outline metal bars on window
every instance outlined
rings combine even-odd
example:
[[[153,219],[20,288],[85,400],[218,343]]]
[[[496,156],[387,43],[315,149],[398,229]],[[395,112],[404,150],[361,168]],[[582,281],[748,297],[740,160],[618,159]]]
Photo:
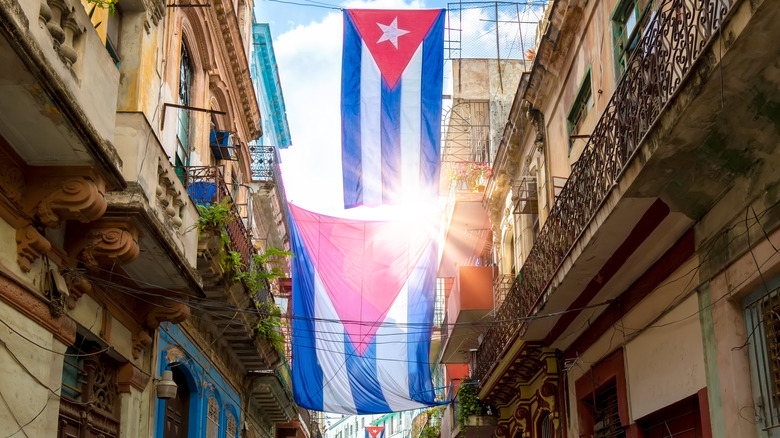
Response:
[[[768,293],[747,302],[745,306],[745,317],[748,336],[753,336],[750,340],[750,359],[753,370],[753,387],[757,400],[755,408],[764,429],[772,429],[780,426],[780,288],[775,288]]]

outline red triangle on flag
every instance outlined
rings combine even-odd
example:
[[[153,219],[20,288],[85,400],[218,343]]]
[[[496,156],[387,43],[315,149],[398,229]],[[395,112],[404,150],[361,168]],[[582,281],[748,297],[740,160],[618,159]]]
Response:
[[[365,428],[370,436],[370,437],[375,438],[381,433],[384,428],[385,427],[376,427],[366,426]]]
[[[348,13],[367,47],[374,59],[383,77],[390,88],[394,88],[407,66],[412,57],[429,31],[433,23],[442,11],[438,9],[432,10],[382,10],[350,9]]]
[[[358,355],[363,355],[374,337],[411,273],[418,263],[428,243],[428,230],[410,221],[365,221],[331,217],[310,212],[292,205],[290,209],[306,246],[312,250],[311,260],[321,279],[328,295]]]

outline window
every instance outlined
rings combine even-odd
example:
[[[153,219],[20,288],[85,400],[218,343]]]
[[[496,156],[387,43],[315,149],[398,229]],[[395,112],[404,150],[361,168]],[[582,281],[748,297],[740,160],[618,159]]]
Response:
[[[174,163],[177,173],[181,179],[186,172],[186,166],[189,166],[189,161],[190,147],[189,143],[190,133],[190,127],[189,110],[185,109],[179,109],[177,116],[177,142]],[[181,53],[179,77],[178,105],[190,106],[193,77],[193,70],[189,53],[183,41],[181,47]]]
[[[593,106],[591,78],[591,72],[589,68],[581,84],[567,117],[567,121],[569,138],[569,152],[571,152],[572,146],[578,135],[581,135],[583,124],[591,107]]]
[[[610,438],[625,437],[625,432],[621,424],[619,416],[618,405],[617,388],[616,384],[612,384],[595,397],[593,408],[594,434],[594,438]]]
[[[701,416],[700,418],[701,407],[699,401],[699,395],[694,395],[664,408],[637,421],[639,427],[642,431],[645,438],[665,438],[669,437],[680,438],[698,438],[703,436],[702,431]]]
[[[119,436],[119,396],[117,384],[117,363],[103,353],[95,354],[100,349],[99,345],[85,340],[79,336],[75,346],[68,347],[64,358],[62,380],[62,395],[60,399],[60,408],[58,425],[60,436],[80,436],[78,432],[85,429],[100,428],[106,438],[114,438]]]
[[[219,428],[219,405],[215,397],[209,397],[207,407],[207,417],[206,434],[206,438],[218,438]]]
[[[540,432],[540,438],[553,438],[554,434],[554,427],[552,418],[552,414],[548,412],[548,413],[543,416],[539,422],[539,426],[538,428]]]
[[[119,67],[120,57],[119,55],[120,51],[120,37],[122,18],[122,11],[118,3],[115,3],[113,7],[113,12],[108,14],[106,21],[106,39],[105,43],[107,51],[114,61],[115,65]]]
[[[227,416],[226,427],[226,437],[229,438],[235,438],[237,435],[237,424],[235,419],[233,415],[229,413]]]
[[[647,11],[651,2],[648,2],[648,7],[641,8],[637,0],[623,0],[618,5],[613,14],[612,20],[613,24],[613,41],[615,61],[616,78],[619,78],[625,71],[632,54],[635,50],[642,35],[642,31],[647,22]]]
[[[752,383],[754,396],[761,402],[757,403],[758,417],[762,419],[758,428],[771,431],[767,436],[772,437],[780,436],[775,430],[780,424],[780,288],[776,279],[769,282],[771,287],[768,294],[763,286],[759,290],[747,297],[744,303],[745,320],[747,333],[752,334],[752,340],[749,344]]]

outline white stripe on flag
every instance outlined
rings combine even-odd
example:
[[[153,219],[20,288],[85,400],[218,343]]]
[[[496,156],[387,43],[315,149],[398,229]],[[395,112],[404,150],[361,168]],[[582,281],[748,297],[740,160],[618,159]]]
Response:
[[[323,387],[323,410],[331,412],[340,412],[344,409],[355,411],[355,405],[348,376],[344,343],[345,333],[343,325],[339,321],[340,319],[328,297],[326,290],[318,274],[315,274],[315,288],[314,292],[315,302],[315,333],[311,334],[316,340],[317,355],[322,369]]]
[[[423,44],[420,44],[401,77],[401,131],[400,135],[402,168],[402,199],[414,199],[419,196],[421,145],[421,93]]]
[[[362,195],[362,203],[369,206],[382,204],[383,199],[381,170],[382,166],[381,145],[381,77],[378,67],[365,43],[362,43],[361,63],[360,94],[361,153],[361,160],[362,170],[361,175]]]
[[[388,312],[383,324],[376,332],[377,346],[377,374],[386,402],[392,411],[399,411],[411,409],[418,405],[410,401],[409,387],[408,360],[407,318],[408,288],[406,283]]]

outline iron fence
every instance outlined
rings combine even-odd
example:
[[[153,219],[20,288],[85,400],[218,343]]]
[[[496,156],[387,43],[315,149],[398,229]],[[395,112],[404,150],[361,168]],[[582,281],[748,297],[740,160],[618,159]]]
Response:
[[[604,112],[593,131],[581,156],[572,168],[571,174],[553,205],[549,216],[520,272],[521,281],[517,297],[512,289],[497,314],[498,319],[509,319],[532,313],[552,278],[621,175],[627,163],[666,105],[678,90],[713,35],[717,33],[734,0],[665,0],[660,3]],[[520,325],[520,320],[513,323],[498,325],[480,346],[476,378],[481,379],[498,357]]]
[[[199,205],[208,205],[228,200],[231,208],[235,215],[235,219],[227,223],[226,231],[230,239],[230,249],[239,253],[245,266],[250,266],[251,256],[254,252],[251,236],[242,220],[228,184],[219,168],[215,166],[189,166],[177,168],[177,173],[182,176],[182,181],[193,202]]]

